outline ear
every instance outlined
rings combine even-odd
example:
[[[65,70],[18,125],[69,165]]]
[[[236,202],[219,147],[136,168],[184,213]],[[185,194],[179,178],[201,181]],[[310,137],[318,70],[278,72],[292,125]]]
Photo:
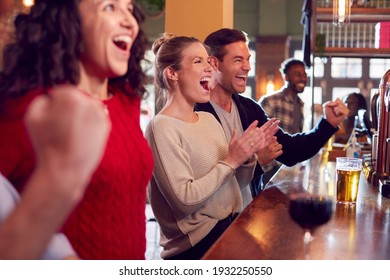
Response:
[[[165,72],[165,76],[166,76],[168,80],[177,81],[178,79],[178,75],[176,71],[171,67],[167,67],[164,71]]]
[[[218,68],[219,60],[214,56],[209,56],[209,62],[213,69],[214,70],[216,70]]]

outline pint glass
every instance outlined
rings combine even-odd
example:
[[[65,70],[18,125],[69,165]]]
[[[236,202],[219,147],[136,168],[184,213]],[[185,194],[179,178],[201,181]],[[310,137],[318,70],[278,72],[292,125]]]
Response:
[[[362,158],[336,157],[337,182],[337,202],[340,203],[351,204],[356,203],[357,198],[360,175],[362,167]]]

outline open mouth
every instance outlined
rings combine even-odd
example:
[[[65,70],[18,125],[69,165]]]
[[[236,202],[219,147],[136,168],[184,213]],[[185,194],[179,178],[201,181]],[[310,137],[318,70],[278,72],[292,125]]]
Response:
[[[204,78],[202,78],[200,82],[201,86],[207,91],[210,91],[209,84],[210,78],[206,77]]]
[[[242,80],[244,83],[246,80],[247,76],[245,75],[239,75],[235,76],[236,78]]]
[[[122,50],[124,50],[125,51],[130,49],[130,44],[132,40],[130,36],[126,35],[122,35],[114,37],[113,41],[116,46]]]

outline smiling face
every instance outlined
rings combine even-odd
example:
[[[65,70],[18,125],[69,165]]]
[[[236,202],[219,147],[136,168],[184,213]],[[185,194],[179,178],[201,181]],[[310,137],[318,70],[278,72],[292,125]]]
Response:
[[[209,83],[211,76],[211,67],[208,61],[208,56],[207,52],[204,47],[201,43],[191,43],[183,50],[182,54],[181,69],[177,71],[179,88],[184,98],[188,100],[189,103],[193,103],[197,102],[202,103],[208,102],[210,98],[210,91],[208,83]]]
[[[250,58],[250,54],[249,49],[246,43],[241,41],[239,41],[224,46],[225,54],[222,61],[214,59],[217,63],[215,71],[213,75],[213,79],[216,79],[216,83],[220,86],[226,91],[233,94],[236,93],[242,93],[245,91],[248,74],[251,69],[249,60]]]
[[[294,92],[297,93],[302,93],[304,90],[306,86],[308,78],[305,69],[303,65],[299,64],[293,64],[295,65],[291,65],[287,72],[285,76],[285,79],[288,84],[287,86]]]
[[[128,71],[128,61],[130,57],[131,47],[139,31],[139,27],[137,22],[132,13],[133,9],[132,0],[81,0],[79,6],[81,18],[84,50],[81,57],[81,64],[88,76],[95,76],[102,79],[123,76]]]

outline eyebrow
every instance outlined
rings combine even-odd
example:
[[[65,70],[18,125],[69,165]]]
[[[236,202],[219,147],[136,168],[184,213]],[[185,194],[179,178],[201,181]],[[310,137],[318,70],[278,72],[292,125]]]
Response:
[[[233,57],[233,59],[237,59],[237,58],[245,60],[246,58],[242,56],[238,55],[237,55]],[[246,59],[250,59],[251,55],[248,55],[250,56]]]
[[[195,56],[195,58],[194,56],[192,60],[199,59],[204,60],[204,57],[200,56]],[[207,60],[207,59],[206,58],[206,60]]]

